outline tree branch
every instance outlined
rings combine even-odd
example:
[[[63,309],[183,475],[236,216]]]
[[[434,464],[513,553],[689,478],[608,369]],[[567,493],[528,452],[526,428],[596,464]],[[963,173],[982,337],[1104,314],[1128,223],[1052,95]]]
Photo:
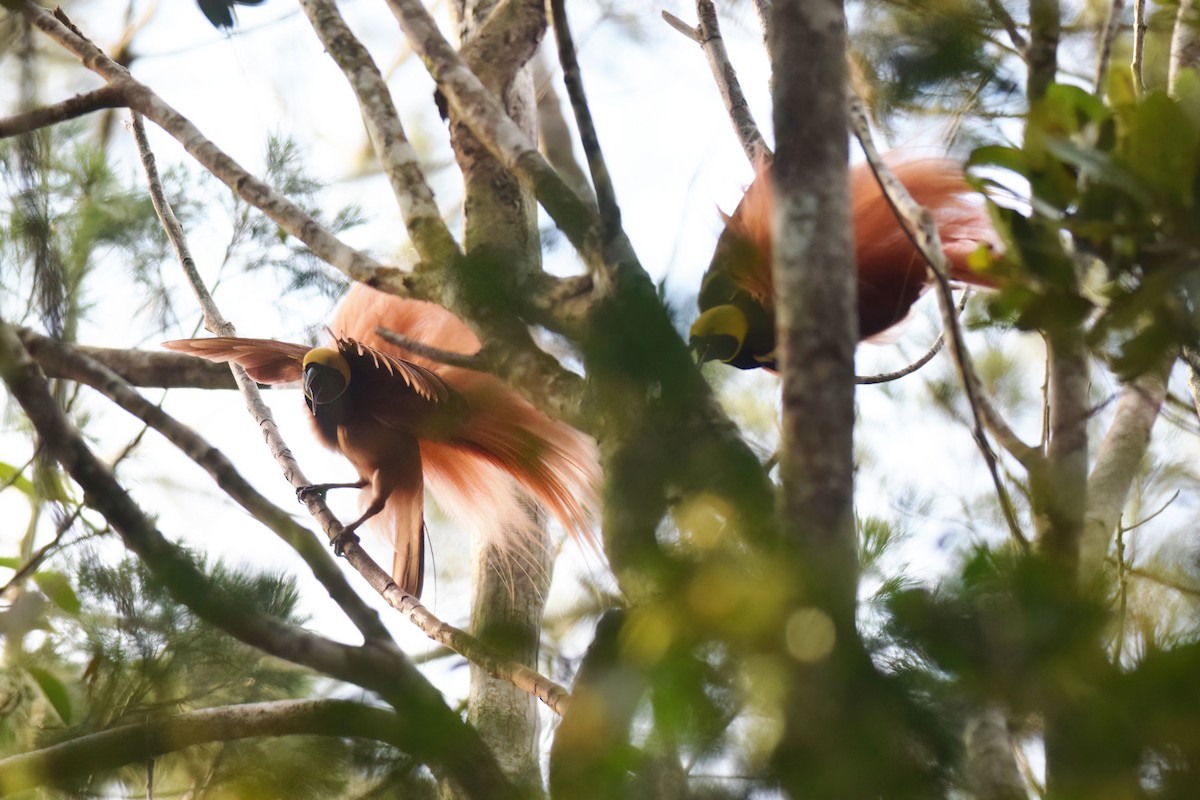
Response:
[[[237,385],[227,366],[176,353],[71,345],[71,350],[107,367],[131,385],[146,388],[236,389]],[[36,345],[43,337],[28,328],[16,328],[17,332],[47,375],[53,378],[68,377],[69,366],[56,348],[43,348]]]
[[[963,341],[961,329],[958,323],[945,256],[935,222],[928,212],[913,201],[907,190],[886,165],[874,144],[862,102],[853,96],[850,101],[850,116],[851,126],[883,190],[932,272],[946,334],[978,427],[986,426],[1007,451],[1023,464],[1039,455],[1036,449],[1023,442],[1002,418],[988,399]]]
[[[1028,70],[1027,87],[1027,99],[1032,103],[1042,98],[1048,86],[1056,80],[1058,67],[1057,54],[1061,32],[1061,12],[1059,0],[1029,0],[1029,42],[1024,51]]]
[[[52,13],[26,0],[20,6],[20,11],[38,28],[80,59],[84,66],[105,78],[123,97],[126,105],[153,121],[174,138],[203,166],[250,204],[260,209],[284,230],[308,246],[316,255],[354,279],[395,292],[404,292],[404,279],[399,270],[384,267],[362,253],[348,246],[314,220],[297,205],[247,171],[209,140],[188,120],[145,85],[132,78],[127,70],[106,55],[77,29],[60,9]]]
[[[566,13],[564,0],[548,0],[565,84],[596,194],[598,208],[605,237],[616,234],[621,229],[621,215],[610,173],[606,164],[584,90],[580,68]]]
[[[664,10],[663,16],[673,27],[689,36],[701,46],[708,60],[713,76],[738,139],[751,164],[757,164],[760,159],[771,156],[771,151],[766,143],[754,118],[724,44],[716,8],[712,0],[697,0],[698,28],[692,29]]]
[[[603,255],[601,221],[597,212],[578,196],[541,155],[533,143],[508,116],[503,107],[468,67],[442,35],[431,17],[419,0],[387,0],[413,48],[419,55],[458,116],[505,167],[530,181],[538,199],[551,217],[565,233],[593,274],[607,272],[607,263]]]
[[[87,93],[77,95],[54,105],[37,108],[27,112],[0,119],[0,139],[11,137],[80,117],[98,110],[121,107],[125,105],[123,94],[119,89],[110,85]]]
[[[75,779],[207,743],[268,736],[311,735],[368,739],[390,744],[404,751],[411,743],[396,734],[402,727],[396,712],[343,700],[322,699],[278,701],[206,708],[122,726],[72,739],[0,760],[0,796],[7,796],[41,786],[68,783]]]
[[[418,267],[439,268],[461,256],[461,251],[447,228],[402,125],[387,85],[369,53],[351,31],[331,0],[301,0],[301,4],[319,38],[353,89],[377,155],[398,202],[402,217],[421,260]]]
[[[1092,470],[1087,481],[1088,504],[1080,546],[1080,575],[1085,578],[1101,568],[1107,555],[1110,540],[1118,524],[1140,463],[1148,450],[1151,431],[1166,397],[1168,368],[1148,372],[1131,381],[1122,391],[1112,422],[1099,447]]]
[[[889,382],[902,378],[917,371],[935,357],[943,348],[945,341],[945,334],[943,330],[938,336],[935,342],[925,354],[907,366],[896,371],[869,376],[856,376],[855,381],[857,385],[870,385]],[[968,288],[963,293],[957,306],[956,313],[961,314],[971,293]]]
[[[1101,36],[1101,45],[1096,67],[1094,81],[1094,91],[1097,96],[1103,96],[1105,89],[1104,83],[1107,76],[1112,54],[1112,49],[1117,33],[1121,26],[1121,18],[1125,5],[1125,0],[1111,0],[1107,13],[1105,24]]]
[[[849,99],[851,127],[884,193],[933,275],[944,332],[948,336],[951,356],[957,368],[972,414],[972,435],[985,460],[1011,534],[1020,543],[1027,545],[999,472],[996,454],[988,442],[984,428],[991,431],[1001,445],[1029,470],[1043,462],[1040,452],[1024,443],[1006,423],[992,404],[975,370],[958,324],[946,260],[936,223],[929,211],[916,204],[907,190],[886,165],[873,142],[862,101],[852,95]]]
[[[1144,50],[1147,27],[1145,12],[1146,0],[1134,0],[1134,35],[1133,52],[1131,66],[1135,92],[1140,96],[1146,89],[1143,70],[1144,62]]]

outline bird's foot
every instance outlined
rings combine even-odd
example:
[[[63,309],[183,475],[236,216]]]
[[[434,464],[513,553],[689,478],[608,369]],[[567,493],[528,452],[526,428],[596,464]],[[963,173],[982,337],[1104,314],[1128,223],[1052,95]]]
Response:
[[[349,545],[356,544],[360,541],[358,536],[351,530],[344,530],[332,539],[330,543],[336,557],[344,557],[345,548]]]
[[[295,489],[297,500],[302,503],[306,502],[310,497],[318,496],[323,499],[329,490],[339,488],[351,488],[360,489],[367,484],[365,480],[360,481],[349,483],[333,483],[311,484],[298,487]]]

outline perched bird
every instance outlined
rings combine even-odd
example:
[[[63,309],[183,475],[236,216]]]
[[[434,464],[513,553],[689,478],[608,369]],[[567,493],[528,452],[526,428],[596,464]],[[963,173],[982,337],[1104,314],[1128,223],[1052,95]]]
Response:
[[[700,360],[719,360],[742,369],[775,368],[775,332],[771,224],[773,201],[770,167],[764,163],[723,230],[699,293],[700,314],[690,330],[690,344]],[[857,272],[857,286],[860,341],[873,337],[903,320],[929,283],[926,263],[901,224],[867,163],[850,168],[851,212]],[[970,199],[970,191],[957,164],[943,159],[900,161],[890,166],[916,201],[933,212],[953,280],[990,287],[991,282],[968,267],[968,257],[982,244],[991,244],[997,238],[984,208]]]
[[[260,5],[265,0],[197,0],[199,7],[209,21],[214,27],[227,29],[233,27],[235,19],[234,5]]]
[[[362,514],[345,528],[349,533],[367,521],[394,546],[393,578],[404,591],[419,597],[423,583],[423,487],[427,485],[441,507],[483,535],[493,545],[519,563],[540,541],[526,502],[526,492],[578,539],[592,542],[589,517],[595,501],[599,472],[595,443],[584,434],[540,412],[494,376],[434,362],[406,353],[376,334],[378,325],[439,349],[467,355],[477,352],[481,343],[462,321],[439,305],[396,297],[356,284],[337,311],[332,346],[315,348],[269,340],[225,337],[168,341],[163,347],[219,362],[237,362],[257,381],[270,384],[301,382],[308,410],[320,441],[347,457],[360,477],[354,484],[317,484],[310,492],[349,486],[363,489]]]

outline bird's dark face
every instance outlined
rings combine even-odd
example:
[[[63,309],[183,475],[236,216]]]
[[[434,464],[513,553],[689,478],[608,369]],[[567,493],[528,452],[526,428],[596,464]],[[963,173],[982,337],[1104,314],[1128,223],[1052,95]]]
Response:
[[[328,348],[316,348],[305,355],[303,366],[303,389],[309,409],[315,412],[316,406],[330,403],[342,396],[350,385],[350,371],[346,360],[335,350]]]
[[[689,344],[699,364],[716,359],[728,363],[736,359],[743,349],[748,329],[748,323],[744,312],[736,306],[727,304],[713,307],[703,312],[692,325],[689,338]]]

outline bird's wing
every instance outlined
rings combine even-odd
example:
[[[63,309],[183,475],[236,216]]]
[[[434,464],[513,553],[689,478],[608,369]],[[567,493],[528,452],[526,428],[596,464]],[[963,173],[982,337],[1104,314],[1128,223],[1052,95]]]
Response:
[[[427,368],[376,349],[351,338],[339,337],[335,340],[339,351],[350,365],[352,372],[370,372],[378,376],[387,376],[385,380],[395,383],[396,388],[406,387],[428,402],[436,404],[446,404],[458,395],[443,378]]]
[[[304,355],[311,350],[308,346],[265,339],[230,337],[215,337],[167,341],[162,344],[164,348],[206,359],[217,363],[234,362],[245,368],[250,377],[257,382],[269,384],[296,382],[302,378]]]

